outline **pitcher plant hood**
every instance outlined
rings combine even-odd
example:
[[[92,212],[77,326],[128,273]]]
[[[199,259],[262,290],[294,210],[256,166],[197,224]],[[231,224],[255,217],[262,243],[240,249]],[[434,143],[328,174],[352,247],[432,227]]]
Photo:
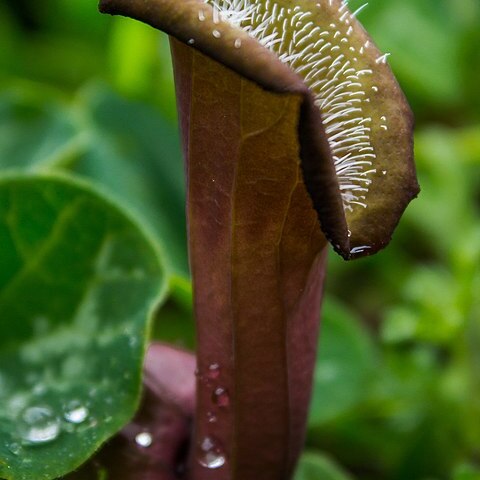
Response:
[[[344,0],[100,0],[101,12],[133,17],[166,32],[180,41],[198,50],[269,91],[301,96],[302,102],[297,127],[303,178],[324,233],[338,253],[347,259],[374,253],[387,245],[406,206],[419,192],[413,160],[413,116],[406,100],[387,62],[387,56],[379,51]]]

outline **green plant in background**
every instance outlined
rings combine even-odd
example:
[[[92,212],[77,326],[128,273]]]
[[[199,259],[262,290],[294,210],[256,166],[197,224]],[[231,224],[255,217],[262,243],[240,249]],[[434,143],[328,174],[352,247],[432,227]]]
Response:
[[[478,479],[478,376],[479,261],[478,172],[480,157],[479,99],[476,90],[478,72],[473,68],[478,42],[479,11],[476,1],[417,2],[392,0],[372,3],[361,15],[362,20],[382,47],[395,53],[389,59],[413,105],[417,119],[416,153],[423,199],[411,207],[390,248],[376,258],[361,260],[347,267],[331,258],[324,322],[307,445],[309,451],[298,473],[299,478],[317,478],[318,473],[335,478],[381,479]],[[153,31],[122,21],[97,18],[94,2],[53,0],[42,3],[42,9],[31,3],[24,8],[35,21],[35,29],[26,28],[6,2],[0,6],[0,33],[3,47],[0,53],[0,155],[2,168],[56,169],[93,179],[119,203],[133,211],[136,219],[153,233],[148,237],[159,249],[169,287],[162,307],[156,311],[155,334],[189,347],[192,343],[189,286],[185,273],[185,253],[179,248],[178,263],[162,245],[167,237],[157,230],[139,198],[135,185],[150,178],[147,203],[158,198],[165,182],[162,171],[142,169],[155,158],[164,158],[165,170],[181,172],[179,151],[174,140],[170,152],[158,150],[175,136],[172,117],[173,94],[166,67],[169,58],[157,59],[169,49]],[[176,239],[183,239],[183,212],[181,183],[164,213]],[[147,47],[142,56],[114,54],[137,42],[140,36]],[[126,158],[114,169],[97,170],[99,158]],[[89,62],[67,55],[73,45]],[[155,110],[136,101],[159,99]]]

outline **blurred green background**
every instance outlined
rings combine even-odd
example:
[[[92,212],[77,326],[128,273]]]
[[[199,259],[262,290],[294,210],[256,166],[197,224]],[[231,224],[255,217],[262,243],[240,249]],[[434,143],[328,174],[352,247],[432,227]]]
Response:
[[[411,103],[416,117],[416,158],[422,193],[407,211],[389,248],[375,257],[347,263],[331,255],[323,327],[306,455],[298,477],[319,480],[315,464],[325,470],[325,480],[480,480],[480,0],[372,0],[359,17],[382,50],[391,52],[390,62]],[[88,178],[114,195],[151,229],[169,264],[171,295],[159,312],[155,336],[193,348],[193,328],[185,244],[183,167],[179,148],[168,41],[165,36],[136,22],[98,15],[95,0],[0,0],[0,169],[64,170]],[[352,10],[362,3],[351,0]]]

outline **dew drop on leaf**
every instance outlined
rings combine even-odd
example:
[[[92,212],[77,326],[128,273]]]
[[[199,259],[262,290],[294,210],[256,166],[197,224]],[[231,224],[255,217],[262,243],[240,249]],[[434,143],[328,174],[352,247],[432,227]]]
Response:
[[[21,436],[24,442],[32,445],[48,443],[54,440],[59,436],[60,430],[60,424],[59,419],[55,416],[50,408],[43,406],[34,406],[26,409],[21,416],[19,427]]]
[[[78,401],[71,401],[67,406],[67,408],[64,414],[65,421],[72,423],[77,424],[83,423],[87,419],[89,412],[87,408]]]

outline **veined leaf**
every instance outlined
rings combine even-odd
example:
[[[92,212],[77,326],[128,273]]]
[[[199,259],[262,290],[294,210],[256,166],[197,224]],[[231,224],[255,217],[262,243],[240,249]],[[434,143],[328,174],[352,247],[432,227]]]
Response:
[[[6,176],[0,180],[0,316],[2,335],[0,342],[0,478],[20,480],[43,480],[55,478],[72,470],[88,459],[101,444],[120,429],[133,415],[138,404],[142,365],[151,311],[165,291],[165,281],[161,262],[146,235],[117,207],[89,188],[66,178],[47,176]]]
[[[137,220],[151,229],[162,250],[165,267],[170,275],[188,277],[184,209],[185,186],[178,133],[174,126],[151,108],[140,103],[124,100],[104,86],[92,83],[78,93],[73,104],[60,101],[59,96],[45,90],[37,91],[25,87],[5,90],[0,96],[0,170],[19,170],[68,173],[81,176],[109,191],[120,203],[133,210]]]
[[[298,122],[301,96],[267,93],[254,84],[200,53],[174,41],[175,70],[187,158],[189,239],[197,331],[198,368],[195,461],[192,465],[192,479],[246,479],[275,480],[288,477],[302,448],[315,355],[319,308],[322,291],[326,241],[320,230],[316,214],[301,178],[298,141],[295,126]]]

